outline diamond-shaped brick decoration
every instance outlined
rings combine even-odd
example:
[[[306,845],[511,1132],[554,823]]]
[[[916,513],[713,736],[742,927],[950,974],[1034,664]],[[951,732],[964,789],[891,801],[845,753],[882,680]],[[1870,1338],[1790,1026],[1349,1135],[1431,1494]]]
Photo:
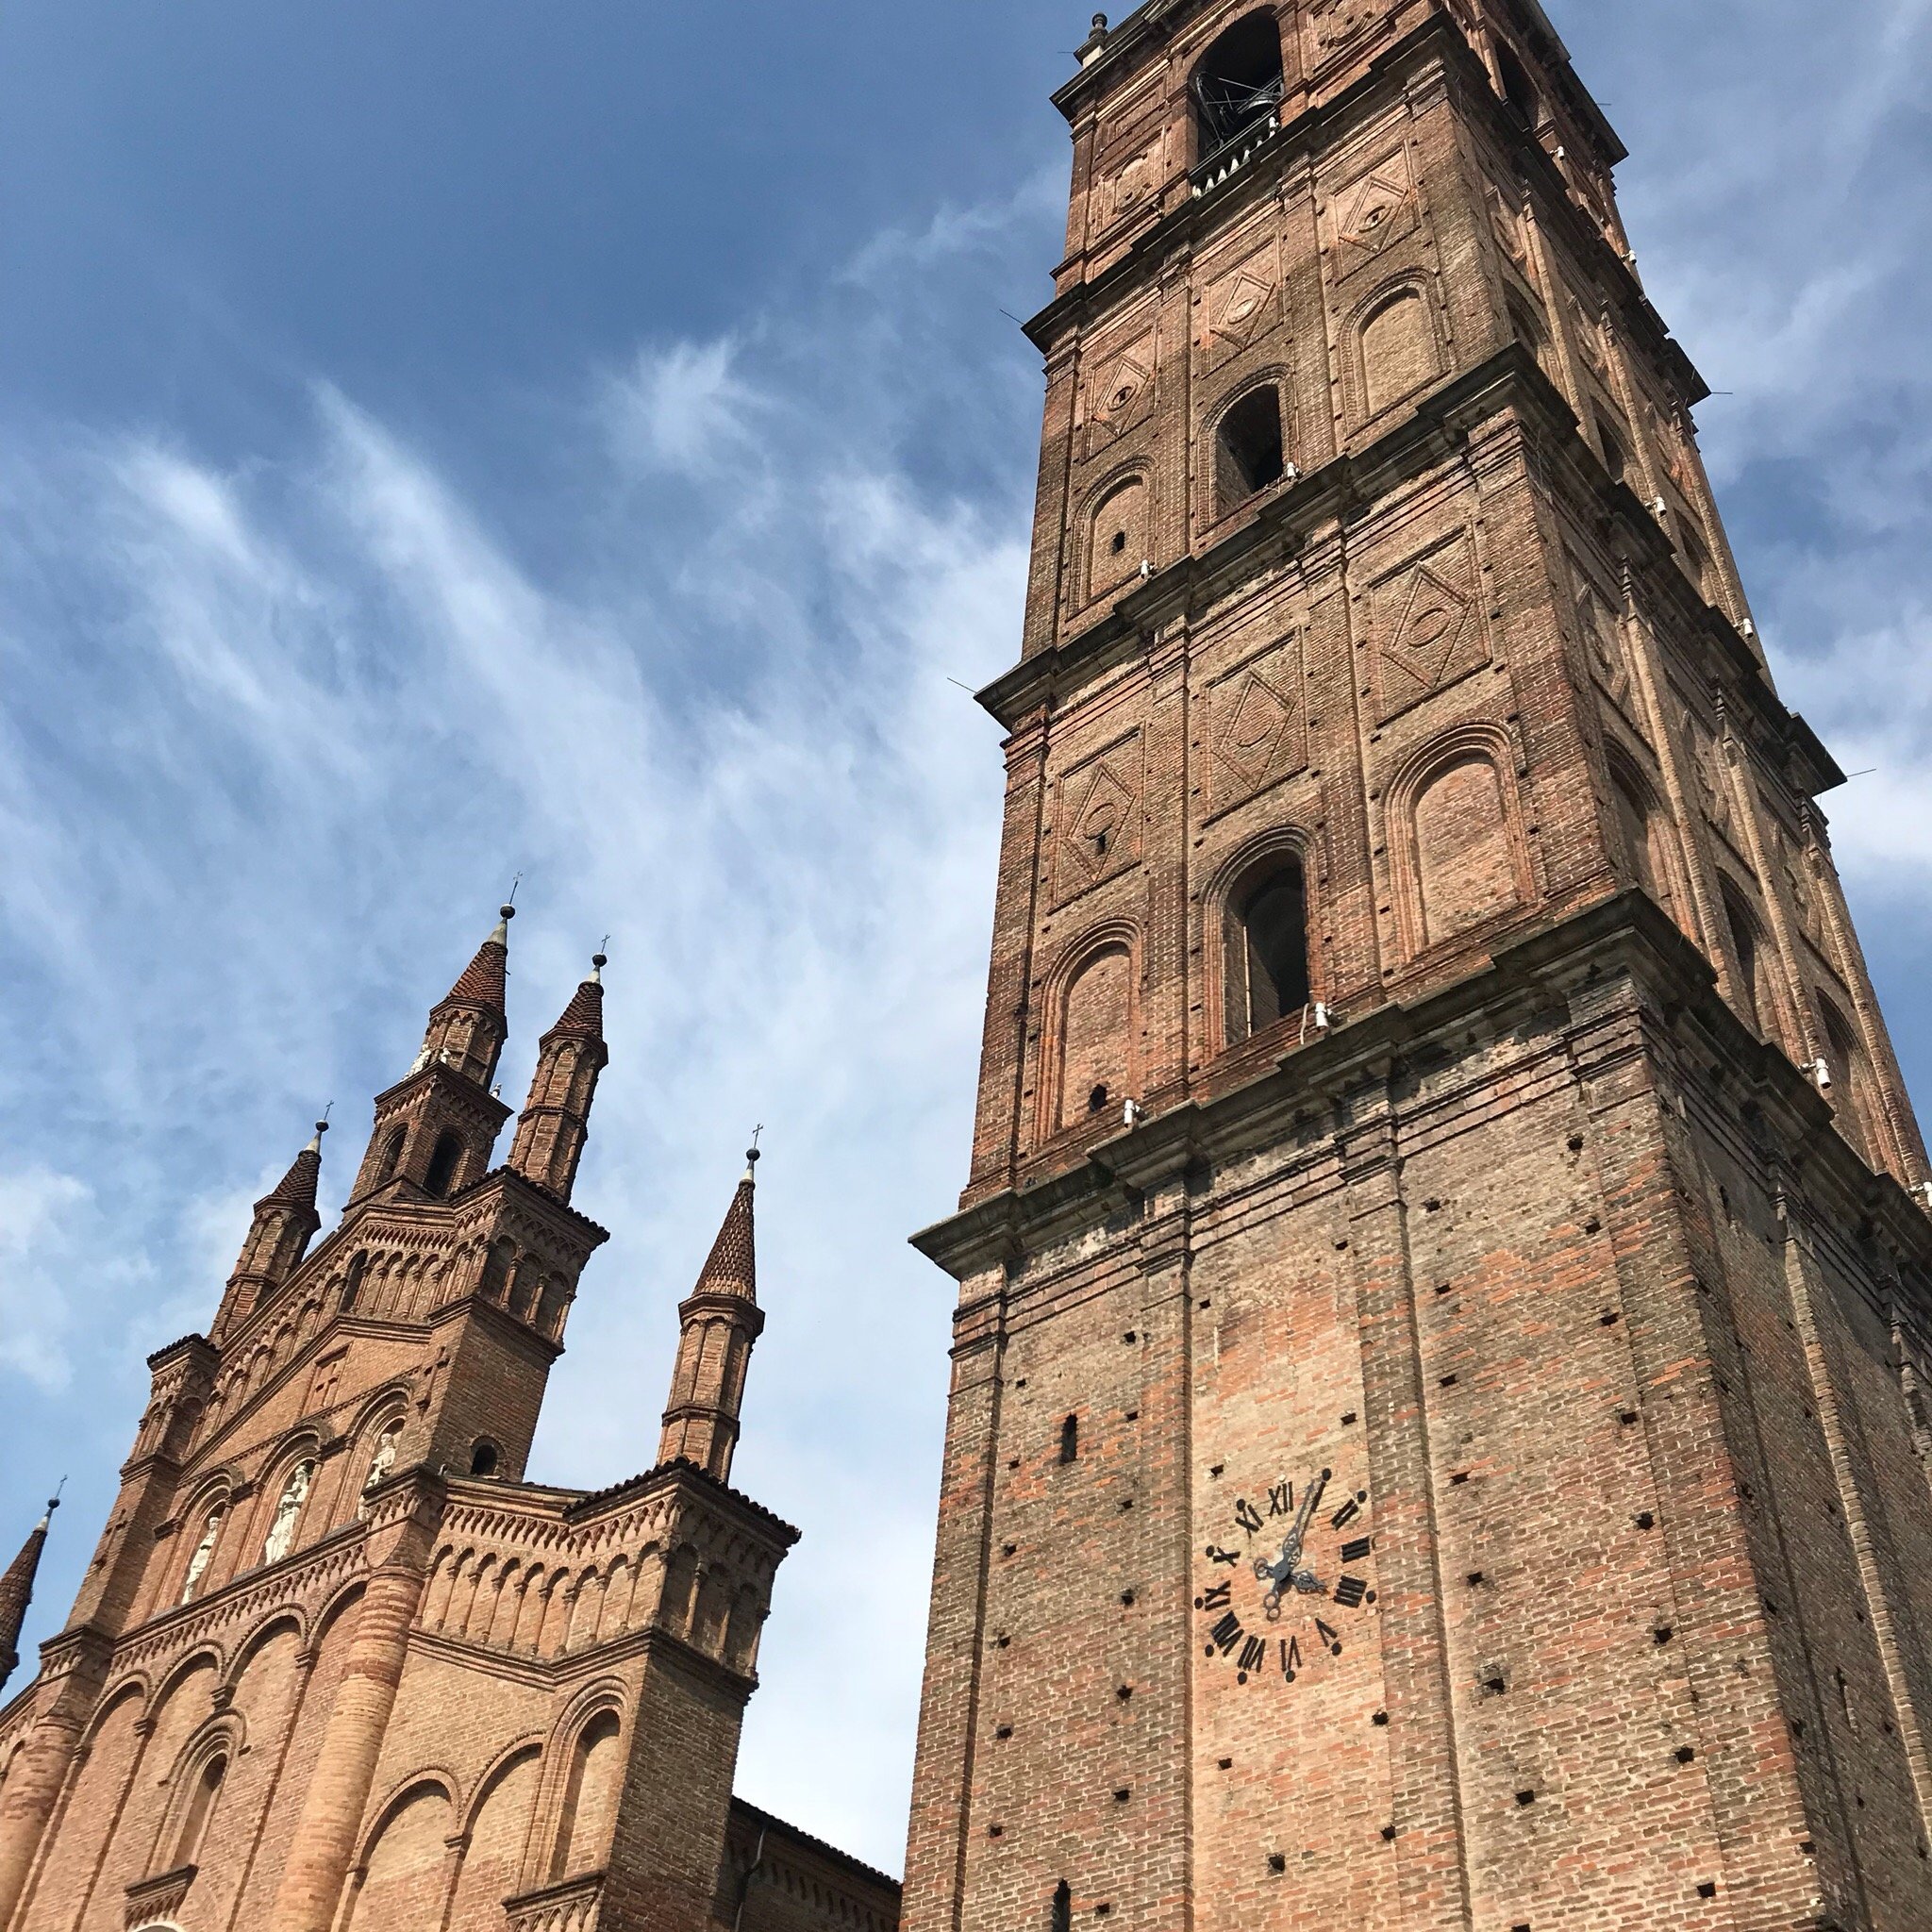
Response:
[[[1154,392],[1154,342],[1149,335],[1101,363],[1099,375],[1089,391],[1087,407],[1088,454],[1110,445],[1151,410]]]
[[[1070,771],[1058,785],[1055,899],[1059,904],[1138,862],[1141,849],[1140,741],[1138,733]]]
[[[1213,812],[1224,811],[1306,766],[1307,758],[1300,636],[1296,633],[1219,679],[1209,690],[1208,742],[1213,758],[1208,774]]]
[[[1414,232],[1418,217],[1406,155],[1397,152],[1337,198],[1338,275],[1342,278],[1380,257],[1391,244]]]
[[[1382,723],[1466,676],[1490,662],[1487,634],[1476,601],[1474,564],[1466,533],[1384,582],[1377,594],[1379,719]]]

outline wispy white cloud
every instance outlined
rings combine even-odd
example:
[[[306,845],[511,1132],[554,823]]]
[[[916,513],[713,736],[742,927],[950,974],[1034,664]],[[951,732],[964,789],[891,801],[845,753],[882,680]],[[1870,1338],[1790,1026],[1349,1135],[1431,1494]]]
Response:
[[[813,342],[794,314],[786,332],[642,350],[618,379],[592,371],[568,433],[588,514],[541,575],[509,525],[398,430],[325,384],[304,434],[272,461],[227,468],[142,435],[50,435],[0,459],[0,489],[42,506],[35,546],[0,575],[16,769],[0,800],[44,861],[0,874],[0,962],[53,1024],[0,1026],[6,1114],[75,1172],[113,1149],[100,1196],[42,1174],[27,1280],[86,1282],[87,1330],[57,1293],[38,1328],[11,1324],[0,1366],[43,1379],[113,1360],[109,1440],[131,1426],[141,1352],[206,1319],[258,1194],[334,1098],[326,1185],[354,1170],[365,1097],[396,1076],[422,1021],[522,871],[506,1096],[516,1099],[539,1032],[608,931],[612,1054],[578,1196],[615,1234],[591,1268],[536,1451],[544,1478],[600,1485],[650,1462],[680,1298],[698,1269],[754,1124],[767,1125],[760,1204],[768,1332],[753,1370],[739,1480],[807,1532],[782,1578],[744,1754],[745,1788],[810,1828],[891,1865],[903,1827],[944,1388],[946,1286],[902,1241],[949,1202],[964,1172],[1001,782],[995,728],[953,683],[988,677],[1011,656],[1024,571],[1024,506],[922,484],[845,412],[843,384],[863,382],[866,423],[892,413],[891,366],[850,371],[833,321]],[[24,922],[61,906],[67,942],[24,943]],[[99,1265],[121,1245],[157,1258],[142,1280]]]

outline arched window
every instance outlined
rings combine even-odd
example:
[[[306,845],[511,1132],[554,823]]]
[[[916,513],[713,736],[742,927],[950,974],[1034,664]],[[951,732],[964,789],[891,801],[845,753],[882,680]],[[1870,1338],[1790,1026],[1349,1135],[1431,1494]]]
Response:
[[[496,1445],[487,1439],[479,1439],[473,1447],[470,1468],[471,1476],[481,1478],[490,1478],[495,1475],[499,1466],[500,1453]]]
[[[175,1854],[167,1869],[175,1871],[197,1863],[228,1765],[227,1756],[224,1753],[212,1757],[201,1770],[191,1790],[176,1842]]]
[[[1780,1030],[1776,1023],[1776,1007],[1764,972],[1757,920],[1727,880],[1721,883],[1721,895],[1730,931],[1737,974],[1737,999],[1744,1016],[1766,1040],[1780,1044]]]
[[[407,1138],[407,1125],[397,1125],[391,1131],[384,1144],[375,1171],[375,1185],[380,1186],[391,1179],[399,1168]]]
[[[1136,575],[1150,553],[1148,530],[1148,489],[1144,478],[1135,475],[1121,481],[1093,510],[1090,532],[1087,583],[1088,599],[1097,598]]]
[[[1513,294],[1507,300],[1507,310],[1513,335],[1531,354],[1544,374],[1550,375],[1548,330],[1525,301]]]
[[[368,1264],[368,1251],[359,1251],[352,1257],[345,1274],[339,1310],[345,1314],[353,1310],[358,1301]]]
[[[1224,414],[1217,433],[1215,449],[1217,512],[1224,514],[1281,480],[1285,473],[1285,453],[1280,394],[1274,384],[1267,384],[1241,398]]]
[[[1883,1168],[1885,1139],[1882,1111],[1868,1058],[1852,1024],[1832,1002],[1821,995],[1818,1003],[1824,1032],[1829,1069],[1836,1087],[1830,1097],[1841,1133],[1873,1170]]]
[[[1088,957],[1067,985],[1059,1011],[1059,1107],[1055,1128],[1068,1128],[1098,1116],[1130,1095],[1131,1051],[1135,1014],[1132,956],[1124,944],[1108,944]]]
[[[553,1883],[577,1872],[598,1869],[608,1852],[608,1840],[617,1795],[619,1721],[616,1712],[606,1710],[594,1717],[578,1737],[564,1790],[550,1876]]]
[[[1540,125],[1541,113],[1538,92],[1526,68],[1507,43],[1497,42],[1496,46],[1497,64],[1505,100],[1523,128],[1533,132]]]
[[[1374,417],[1436,378],[1439,364],[1435,338],[1422,292],[1410,285],[1395,291],[1368,313],[1361,325],[1359,339],[1363,399],[1367,415]]]
[[[1059,1461],[1064,1465],[1076,1462],[1079,1453],[1079,1426],[1077,1415],[1070,1414],[1063,1421],[1060,1433]]]
[[[1494,919],[1522,902],[1524,885],[1514,842],[1511,805],[1495,760],[1487,751],[1470,751],[1436,768],[1415,796],[1410,831],[1422,946],[1432,945]]]
[[[464,1152],[464,1144],[460,1136],[453,1130],[446,1130],[436,1142],[425,1178],[425,1188],[431,1197],[441,1199],[448,1192]]]
[[[1674,916],[1676,911],[1674,875],[1665,846],[1670,833],[1647,786],[1617,755],[1611,761],[1612,791],[1629,880]]]
[[[1595,414],[1595,425],[1604,463],[1613,482],[1622,483],[1626,479],[1628,469],[1628,458],[1622,440],[1602,413]]]
[[[1227,1043],[1232,1046],[1303,1010],[1310,998],[1306,886],[1300,859],[1290,857],[1230,900],[1225,940]]]
[[[1251,129],[1275,118],[1284,95],[1284,73],[1280,31],[1273,9],[1256,12],[1235,23],[1212,43],[1196,67],[1189,86],[1194,106],[1197,162]]]

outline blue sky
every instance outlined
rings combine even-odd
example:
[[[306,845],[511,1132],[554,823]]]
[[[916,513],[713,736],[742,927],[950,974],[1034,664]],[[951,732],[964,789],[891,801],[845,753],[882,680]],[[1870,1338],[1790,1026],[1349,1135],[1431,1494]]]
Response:
[[[1039,363],[1008,318],[1040,307],[1059,245],[1067,143],[1047,99],[1087,27],[1085,6],[582,0],[349,0],[300,10],[217,0],[19,0],[0,16],[0,1545],[24,1534],[54,1479],[71,1477],[28,1639],[58,1627],[112,1495],[156,1345],[206,1324],[256,1196],[335,1101],[324,1186],[333,1207],[361,1148],[369,1098],[408,1066],[423,1023],[521,872],[507,1093],[606,931],[612,1052],[578,1199],[615,1233],[589,1272],[532,1464],[540,1478],[596,1487],[651,1461],[675,1324],[758,1121],[767,1125],[760,1205],[765,1337],[752,1369],[740,1481],[806,1532],[781,1576],[740,1779],[748,1796],[896,1871],[902,1849],[946,1368],[948,1284],[903,1244],[963,1181],[1001,789],[996,729],[965,696],[1015,655],[1038,414]],[[1932,584],[1932,378],[1922,345],[1932,297],[1932,0],[1551,0],[1550,10],[1630,148],[1624,204],[1650,291],[1720,394],[1700,410],[1707,450],[1785,691],[1862,776],[1825,804],[1909,1078],[1926,1091],[1932,1028],[1918,995],[1932,926],[1932,702],[1922,665]]]

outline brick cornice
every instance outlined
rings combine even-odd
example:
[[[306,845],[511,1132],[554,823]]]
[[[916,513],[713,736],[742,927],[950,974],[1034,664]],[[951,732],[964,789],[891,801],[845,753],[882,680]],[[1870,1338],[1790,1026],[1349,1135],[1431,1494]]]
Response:
[[[1208,1100],[1191,1099],[1091,1148],[1085,1163],[1029,1186],[1004,1190],[912,1237],[912,1245],[961,1283],[1020,1254],[1098,1231],[1119,1214],[1123,1184],[1142,1193],[1196,1160],[1230,1158],[1285,1139],[1311,1101],[1328,1105],[1356,1084],[1382,1085],[1427,1041],[1466,1032],[1474,1021],[1504,1028],[1525,1008],[1623,975],[1637,988],[1646,1049],[1664,1065],[1681,1056],[1673,1043],[1689,1024],[1707,1043],[1696,1066],[1724,1070],[1747,1085],[1771,1131],[1806,1148],[1807,1179],[1925,1273],[1932,1270],[1932,1222],[1895,1178],[1869,1171],[1835,1130],[1831,1109],[1800,1069],[1748,1030],[1719,995],[1714,969],[1647,895],[1627,891],[1499,948],[1490,964],[1411,1003],[1392,1001],[1292,1052],[1231,1092]],[[1353,1138],[1350,1123],[1337,1121],[1333,1134],[1343,1143]]]

